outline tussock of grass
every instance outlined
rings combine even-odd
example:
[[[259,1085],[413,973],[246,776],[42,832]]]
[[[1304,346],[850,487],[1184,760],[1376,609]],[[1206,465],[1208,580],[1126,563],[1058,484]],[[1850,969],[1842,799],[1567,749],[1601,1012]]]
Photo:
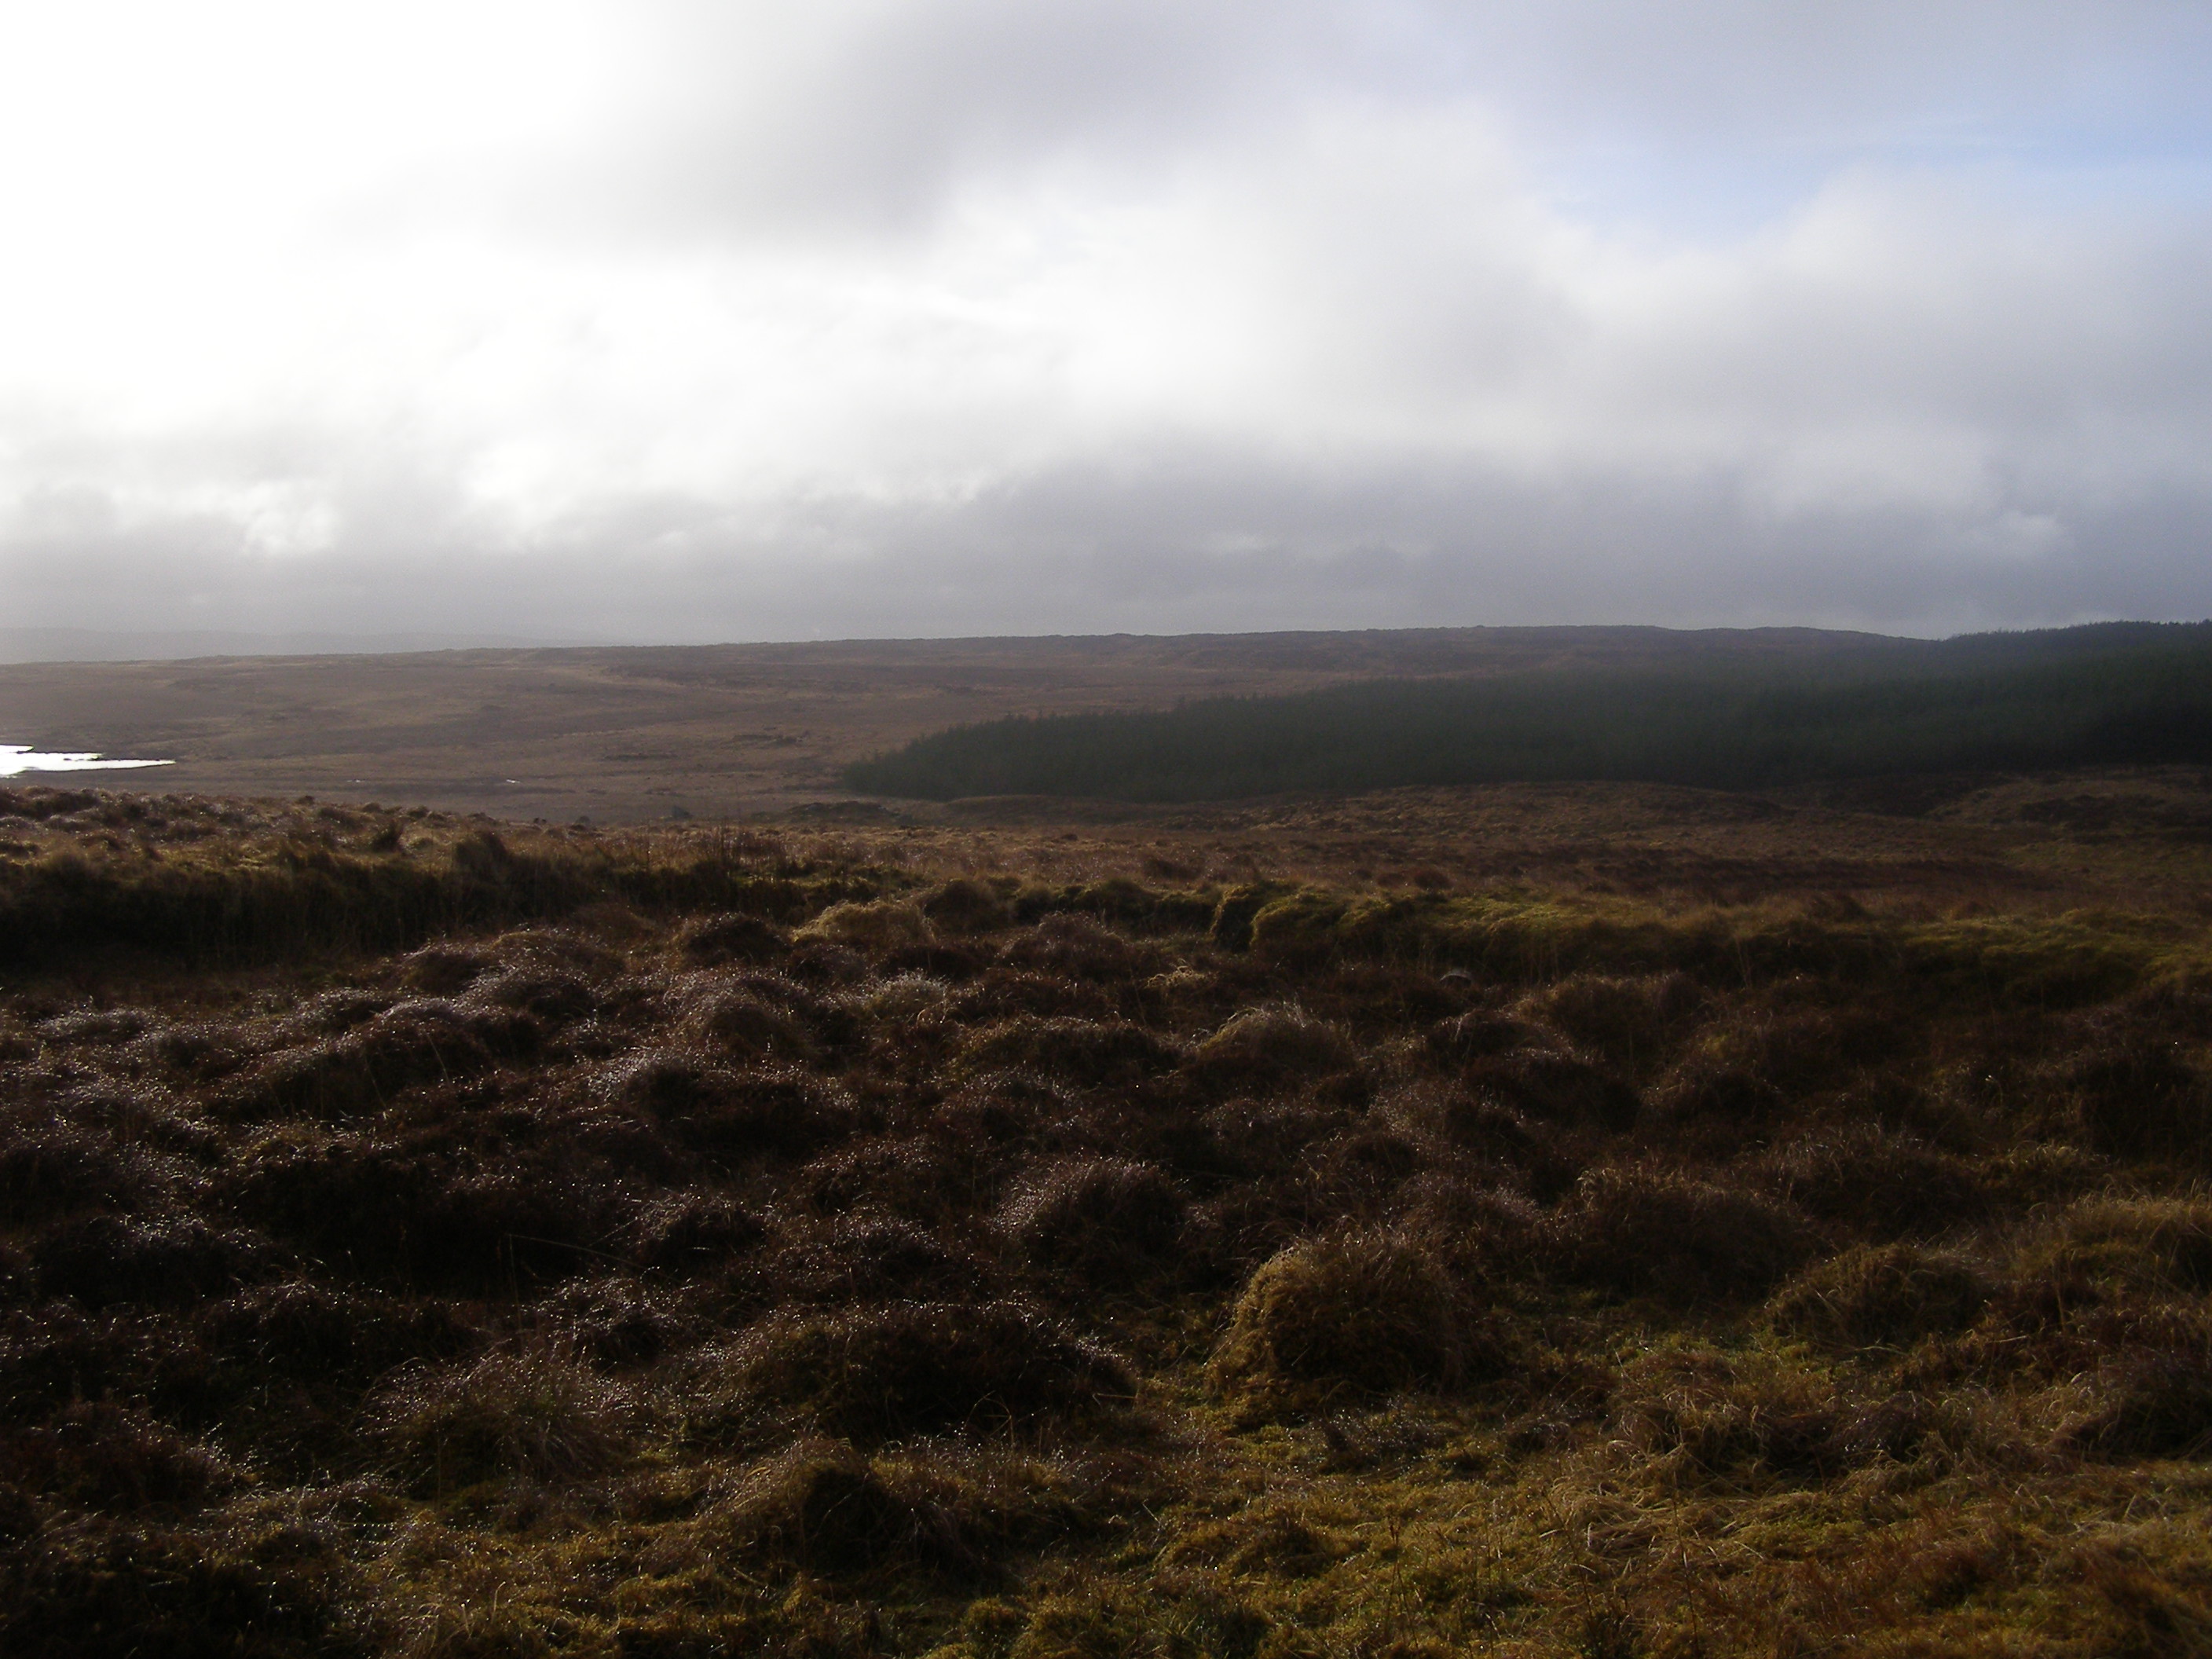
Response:
[[[0,905],[35,925],[0,951],[0,1647],[12,1653],[1010,1654],[2185,1652],[2207,1620],[2212,1216],[2203,1194],[2207,939],[2180,852],[2099,828],[2095,859],[2164,859],[2156,902],[2095,902],[1971,862],[1899,862],[1886,889],[1817,838],[1875,832],[1761,803],[1676,801],[1741,833],[1736,854],[1651,840],[1593,796],[1558,796],[1581,841],[1540,843],[1525,794],[1447,836],[1437,802],[1338,803],[1335,852],[1291,860],[1307,808],[1255,808],[1249,830],[843,831],[799,842],[695,828],[617,836],[373,811],[22,793]]]

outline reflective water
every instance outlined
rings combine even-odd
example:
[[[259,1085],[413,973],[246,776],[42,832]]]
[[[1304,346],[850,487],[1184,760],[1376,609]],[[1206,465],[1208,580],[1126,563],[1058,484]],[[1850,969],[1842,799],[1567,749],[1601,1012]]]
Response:
[[[166,760],[107,759],[94,754],[49,753],[35,751],[24,745],[0,744],[0,777],[15,775],[26,772],[63,772],[135,769],[169,765],[174,763]]]

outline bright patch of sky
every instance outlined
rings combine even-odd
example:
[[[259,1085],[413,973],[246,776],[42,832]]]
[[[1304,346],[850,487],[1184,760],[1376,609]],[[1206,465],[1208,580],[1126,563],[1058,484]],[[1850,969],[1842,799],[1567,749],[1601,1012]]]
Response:
[[[0,264],[0,595],[15,626],[473,631],[651,639],[1544,621],[1810,622],[1919,629],[2212,611],[2212,12],[2199,4],[1586,0],[829,0],[805,8],[714,0],[394,0],[374,6],[90,0],[0,9],[0,210],[19,256]]]

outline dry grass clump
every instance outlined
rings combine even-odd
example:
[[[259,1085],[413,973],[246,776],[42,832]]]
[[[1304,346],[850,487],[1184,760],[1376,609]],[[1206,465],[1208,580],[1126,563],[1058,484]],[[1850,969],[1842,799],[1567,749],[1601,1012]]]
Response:
[[[1157,1270],[1174,1247],[1184,1224],[1185,1201],[1164,1173],[1152,1166],[1123,1158],[1081,1158],[1048,1164],[1032,1173],[999,1212],[1000,1227],[1030,1264],[1078,1285],[1126,1285]]]
[[[716,1516],[716,1528],[737,1551],[829,1573],[856,1572],[903,1557],[930,1559],[957,1550],[957,1539],[896,1496],[865,1457],[843,1443],[811,1438],[794,1444],[748,1470]]]
[[[2190,1061],[2179,1042],[2125,1042],[2080,1059],[2069,1068],[2063,1082],[2071,1119],[2083,1141],[2092,1151],[2112,1155],[2203,1164],[2212,1148],[2212,1080]]]
[[[1631,978],[1598,975],[1573,975],[1530,999],[1530,1005],[1540,1019],[1578,1044],[1632,1074],[1648,1073],[1663,1063],[1706,1008],[1708,999],[1694,981],[1680,972]]]
[[[1077,913],[1048,916],[1025,933],[1009,940],[1000,950],[1000,959],[1012,967],[1080,981],[1121,981],[1140,976],[1151,964],[1146,951],[1089,917]]]
[[[2178,1198],[2094,1197],[2070,1206],[2024,1252],[2022,1270],[2052,1279],[2074,1278],[2121,1291],[2141,1291],[2194,1296],[2212,1292],[2212,1201],[2192,1196]]]
[[[1000,893],[987,883],[972,878],[960,877],[945,880],[927,892],[919,902],[919,908],[934,927],[946,933],[963,935],[988,933],[1011,924],[1012,909]]]
[[[1175,1066],[1180,1057],[1176,1048],[1146,1029],[1130,1022],[1066,1017],[1019,1016],[981,1028],[962,1049],[957,1062],[958,1071],[970,1076],[989,1073],[1027,1071],[1090,1087],[1135,1081]]]
[[[832,905],[796,932],[797,941],[827,943],[871,956],[879,956],[898,948],[927,944],[933,936],[929,920],[918,905],[901,900],[883,899],[867,901],[852,900]]]
[[[57,1223],[33,1238],[28,1254],[39,1291],[46,1297],[72,1299],[89,1307],[180,1305],[228,1293],[240,1285],[274,1271],[276,1258],[266,1240],[243,1231],[214,1229],[191,1215],[145,1218],[100,1214]]]
[[[1791,1274],[1814,1252],[1815,1242],[1804,1217],[1792,1207],[1759,1194],[1663,1167],[1639,1164],[1601,1166],[1585,1173],[1555,1220],[1554,1247],[1559,1265],[1572,1278],[1626,1293],[1692,1304],[1761,1296]]]
[[[1517,1049],[1468,1063],[1459,1074],[1466,1086],[1531,1117],[1556,1123],[1620,1132],[1633,1127],[1643,1108],[1642,1096],[1632,1084],[1612,1071],[1577,1056],[1544,1049]]]
[[[772,963],[782,960],[791,946],[791,934],[764,917],[741,912],[722,912],[690,920],[678,930],[674,941],[676,951],[685,961],[700,966],[716,967],[732,963]]]
[[[1822,1221],[1840,1224],[1880,1240],[1929,1236],[1954,1230],[1979,1219],[1989,1209],[1990,1194],[1973,1161],[1931,1147],[1914,1135],[1866,1123],[1815,1132],[1775,1150],[1756,1162],[1761,1184]]]
[[[976,1304],[899,1303],[837,1314],[773,1316],[746,1334],[728,1352],[724,1384],[735,1407],[754,1420],[810,1421],[828,1435],[868,1444],[958,1428],[982,1431],[1026,1428],[1057,1416],[1093,1414],[1125,1407],[1134,1396],[1134,1377],[1121,1358],[1073,1334],[1040,1313],[1008,1301]]]
[[[1729,1484],[1761,1479],[1818,1482],[1880,1459],[1910,1461],[1929,1439],[1949,1430],[1944,1413],[1918,1396],[1904,1392],[1873,1399],[1852,1399],[1826,1375],[1765,1357],[1690,1348],[1663,1352],[1635,1361],[1624,1370],[1612,1403],[1612,1425],[1622,1444],[1644,1455],[1640,1478],[1667,1488]]]
[[[1358,1054],[1340,1031],[1293,1006],[1251,1006],[1233,1015],[1197,1045],[1188,1063],[1192,1073],[1216,1088],[1258,1088],[1294,1080],[1305,1080],[1347,1072],[1358,1063]]]
[[[1440,1020],[1425,1033],[1426,1046],[1437,1059],[1449,1065],[1486,1060],[1517,1048],[1541,1046],[1547,1039],[1543,1030],[1528,1022],[1489,1008],[1477,1008]]]
[[[2014,869],[2019,819],[1964,844],[1940,823],[1699,794],[1556,788],[1256,804],[1203,829],[1178,813],[1048,830],[973,820],[800,829],[776,842],[717,828],[536,830],[342,807],[84,799],[0,830],[0,1650],[9,1653],[829,1655],[1349,1654],[2189,1651],[2211,1571],[2201,1464],[2212,1439],[2212,1206],[2197,1188],[2212,937],[2187,895],[2212,878],[2194,840],[2046,843]]]
[[[1924,1337],[1952,1334],[1973,1324],[1990,1301],[1991,1286],[1986,1276],[1957,1256],[1929,1252],[1908,1244],[1893,1243],[1845,1251],[1794,1279],[1772,1299],[1769,1314],[1778,1328],[1831,1346],[1848,1349],[1907,1347]]]
[[[2065,1439],[2083,1450],[2107,1458],[2201,1459],[2212,1446],[2212,1328],[2199,1317],[2166,1342],[2112,1354],[2097,1376],[2096,1401],[2087,1415],[2068,1426]]]
[[[629,1056],[608,1069],[601,1079],[602,1094],[612,1103],[654,1116],[690,1147],[739,1159],[748,1155],[802,1155],[850,1133],[857,1121],[857,1108],[846,1091],[817,1073],[797,1066],[758,1066],[736,1070],[696,1052],[656,1049]]]
[[[1209,1364],[1209,1379],[1224,1394],[1313,1401],[1339,1395],[1451,1389],[1491,1362],[1489,1345],[1468,1311],[1464,1296],[1440,1267],[1431,1251],[1412,1238],[1383,1231],[1336,1234],[1291,1247],[1266,1261],[1251,1277],[1237,1301],[1230,1329]]]
[[[626,1230],[625,1239],[630,1255],[641,1266],[689,1273],[715,1272],[756,1247],[768,1234],[763,1218],[728,1194],[685,1189],[665,1195],[641,1208]]]
[[[632,1448],[626,1424],[632,1407],[622,1390],[599,1374],[556,1350],[495,1350],[464,1368],[408,1370],[380,1387],[368,1409],[371,1431],[398,1471],[418,1491],[437,1495],[501,1479],[558,1484],[602,1475],[625,1462]]]
[[[806,1062],[817,1057],[818,1049],[803,1023],[793,1013],[789,1002],[767,995],[757,986],[714,986],[688,1003],[679,1029],[703,1047],[736,1059]]]

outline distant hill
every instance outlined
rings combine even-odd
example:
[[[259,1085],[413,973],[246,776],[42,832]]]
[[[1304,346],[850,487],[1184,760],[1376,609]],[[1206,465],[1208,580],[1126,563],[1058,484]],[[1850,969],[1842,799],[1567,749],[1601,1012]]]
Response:
[[[1516,781],[1619,780],[1738,788],[1899,773],[2212,761],[2212,624],[2117,623],[1922,642],[1863,635],[1812,635],[1796,649],[1746,649],[1744,635],[1674,634],[1661,647],[1499,672],[1371,678],[1283,696],[1208,698],[1164,710],[1003,719],[951,728],[845,769],[848,786],[870,793],[934,799],[1021,793],[1172,802],[1273,793]]]
[[[204,658],[375,654],[459,649],[525,648],[571,642],[513,635],[405,633],[358,635],[324,632],[269,633],[234,630],[105,630],[75,628],[0,627],[0,663],[43,663],[178,660]]]

